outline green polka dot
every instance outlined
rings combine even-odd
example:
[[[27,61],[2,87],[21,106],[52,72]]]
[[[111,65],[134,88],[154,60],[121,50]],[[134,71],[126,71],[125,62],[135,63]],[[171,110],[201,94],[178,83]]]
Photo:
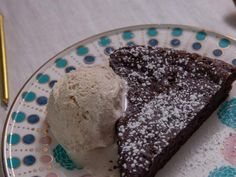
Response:
[[[134,34],[130,31],[124,31],[122,36],[124,40],[129,40],[133,38],[134,36]]]
[[[68,64],[67,60],[62,58],[58,58],[55,62],[56,63],[56,67],[59,68],[63,68]]]
[[[231,44],[230,40],[226,39],[227,38],[222,38],[221,40],[220,38],[219,45],[221,48],[225,48],[229,46]]]
[[[77,164],[75,164],[67,153],[65,149],[59,144],[53,149],[53,154],[55,161],[61,165],[63,167],[68,170],[72,170],[77,169],[79,170],[84,168],[81,165]]]
[[[151,37],[153,37],[157,35],[158,33],[156,29],[154,28],[149,28],[147,32],[147,35]]]
[[[205,39],[207,34],[203,31],[199,31],[198,33],[197,31],[196,38],[197,40],[201,41]]]
[[[33,92],[25,92],[22,94],[22,98],[27,102],[31,102],[36,98],[36,94]]]
[[[21,162],[20,163],[20,159],[16,157],[12,157],[14,158],[8,158],[7,160],[7,164],[8,168],[13,169],[11,168],[15,169],[19,167]]]
[[[183,32],[184,31],[180,28],[175,28],[173,29],[171,34],[176,37],[181,36]]]
[[[236,168],[229,166],[221,166],[223,167],[216,168],[209,173],[208,177],[235,177],[236,175]]]
[[[13,112],[12,115],[12,119],[16,121],[14,122],[19,122],[17,123],[24,121],[25,117],[26,117],[25,113],[21,112]]]
[[[88,49],[88,48],[84,46],[81,46],[77,48],[77,55],[81,56],[87,54],[89,50]]]
[[[110,44],[111,42],[111,40],[107,37],[102,37],[101,39],[100,37],[99,44],[102,46],[106,46]]]
[[[20,136],[17,134],[8,134],[7,139],[8,144],[15,145],[19,143],[20,141]]]
[[[49,80],[49,76],[46,74],[39,74],[37,77],[38,82],[41,84],[47,83]]]

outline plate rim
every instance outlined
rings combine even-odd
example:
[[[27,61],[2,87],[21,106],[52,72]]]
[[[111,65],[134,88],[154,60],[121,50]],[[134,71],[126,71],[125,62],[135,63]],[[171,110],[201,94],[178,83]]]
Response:
[[[1,159],[0,163],[2,163],[2,172],[4,176],[5,177],[9,177],[8,171],[7,168],[7,162],[5,149],[6,145],[6,141],[7,135],[6,137],[6,132],[10,118],[10,113],[11,113],[16,102],[20,95],[20,94],[34,76],[51,61],[61,55],[65,52],[75,47],[94,39],[94,38],[98,38],[110,34],[117,32],[122,31],[132,30],[146,28],[144,29],[153,28],[170,28],[179,27],[185,29],[200,31],[202,31],[216,35],[217,37],[220,36],[229,39],[234,42],[236,43],[236,38],[232,36],[227,34],[223,34],[219,32],[205,28],[189,25],[179,24],[159,23],[161,24],[155,23],[152,23],[148,24],[144,24],[127,26],[113,29],[103,32],[92,35],[77,42],[76,42],[57,53],[50,58],[45,62],[37,69],[32,73],[30,77],[26,80],[17,93],[8,111],[4,122],[1,141]]]

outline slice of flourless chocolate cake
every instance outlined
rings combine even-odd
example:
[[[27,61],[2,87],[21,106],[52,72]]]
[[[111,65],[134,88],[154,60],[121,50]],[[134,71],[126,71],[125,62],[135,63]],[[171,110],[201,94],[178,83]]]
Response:
[[[128,84],[128,94],[127,92],[128,106],[125,116],[120,119],[117,123],[117,131],[119,155],[119,164],[122,177],[153,177],[159,168],[160,169],[192,134],[211,114],[228,95],[232,83],[236,78],[236,69],[232,66],[222,61],[201,56],[197,54],[192,54],[187,52],[164,48],[157,48],[142,46],[134,46],[121,48],[113,52],[110,56],[110,65],[116,73],[125,79]]]

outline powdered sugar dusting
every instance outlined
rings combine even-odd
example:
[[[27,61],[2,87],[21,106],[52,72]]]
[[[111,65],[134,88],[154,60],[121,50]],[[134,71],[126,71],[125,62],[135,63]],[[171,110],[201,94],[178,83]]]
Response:
[[[122,172],[121,176],[126,177],[137,176],[141,176],[149,171],[155,157],[162,156],[169,148],[173,146],[173,140],[178,136],[182,136],[182,130],[187,127],[198,113],[207,105],[211,98],[220,88],[220,84],[223,83],[221,75],[229,75],[228,71],[222,70],[218,71],[219,75],[215,74],[216,66],[205,59],[201,60],[195,60],[198,56],[193,56],[187,53],[176,52],[176,50],[136,46],[138,47],[129,47],[120,49],[114,52],[111,56],[111,66],[117,74],[123,77],[127,80],[129,87],[128,95],[129,105],[127,111],[126,116],[119,121],[118,126],[118,143],[120,147],[120,154],[119,161],[122,166]]]

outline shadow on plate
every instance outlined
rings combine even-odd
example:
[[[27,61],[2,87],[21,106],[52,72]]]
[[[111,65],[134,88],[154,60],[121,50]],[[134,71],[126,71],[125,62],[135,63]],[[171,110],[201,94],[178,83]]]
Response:
[[[236,28],[236,10],[235,12],[227,14],[224,18],[224,21],[231,26],[235,28]]]

